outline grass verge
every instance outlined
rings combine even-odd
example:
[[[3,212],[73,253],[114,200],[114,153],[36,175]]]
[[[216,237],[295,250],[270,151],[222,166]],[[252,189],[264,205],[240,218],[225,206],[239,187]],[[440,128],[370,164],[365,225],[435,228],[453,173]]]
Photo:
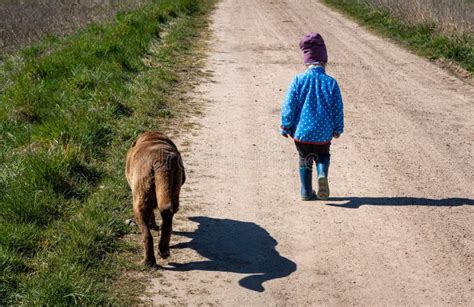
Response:
[[[455,36],[448,36],[439,31],[436,24],[412,24],[406,23],[390,15],[390,12],[368,5],[366,2],[358,0],[323,0],[323,2],[351,16],[356,20],[366,26],[385,36],[393,39],[420,55],[433,60],[437,60],[446,65],[452,70],[456,70],[456,66],[462,67],[471,78],[474,70],[474,36],[467,34]]]
[[[0,305],[13,304],[55,305],[76,304],[123,304],[136,289],[117,279],[128,269],[133,269],[133,264],[124,261],[122,254],[136,249],[119,238],[130,231],[123,222],[130,214],[130,197],[123,174],[125,153],[134,138],[142,131],[161,128],[163,122],[172,121],[189,85],[187,73],[184,68],[191,62],[199,34],[207,25],[207,15],[213,5],[213,0],[162,0],[153,2],[132,12],[120,15],[112,22],[100,25],[92,25],[73,36],[62,39],[47,40],[23,51],[20,55],[6,59],[0,68],[0,166],[2,170],[0,174]]]

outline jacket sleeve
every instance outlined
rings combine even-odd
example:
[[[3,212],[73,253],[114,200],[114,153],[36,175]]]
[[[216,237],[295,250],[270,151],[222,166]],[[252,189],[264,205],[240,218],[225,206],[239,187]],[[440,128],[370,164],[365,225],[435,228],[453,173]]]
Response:
[[[298,96],[297,77],[294,77],[286,93],[285,99],[282,105],[281,110],[281,127],[280,134],[284,135],[288,134],[292,135],[295,129],[295,116],[297,111],[298,101]]]
[[[344,132],[344,116],[343,103],[341,94],[340,89],[336,81],[334,84],[332,97],[333,101],[332,107],[332,111],[334,127],[334,132],[341,134]]]

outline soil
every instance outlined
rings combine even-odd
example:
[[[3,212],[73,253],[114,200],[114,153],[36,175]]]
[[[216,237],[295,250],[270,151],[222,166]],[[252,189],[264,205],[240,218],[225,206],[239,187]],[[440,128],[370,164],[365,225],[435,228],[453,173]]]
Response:
[[[474,124],[474,88],[426,60],[418,57],[390,42],[374,35],[343,16],[312,0],[221,0],[212,18],[212,41],[206,68],[213,76],[197,88],[193,98],[207,101],[197,127],[192,133],[176,136],[177,143],[187,147],[184,156],[188,180],[182,190],[182,210],[175,218],[171,257],[160,261],[162,275],[150,281],[144,300],[154,304],[183,305],[442,305],[472,306],[474,302],[474,166],[473,162]],[[328,47],[329,61],[327,72],[339,81],[345,104],[346,133],[333,142],[330,175],[331,199],[326,201],[300,202],[297,154],[292,141],[279,136],[279,111],[287,86],[294,75],[304,70],[298,39],[311,30],[322,33]]]

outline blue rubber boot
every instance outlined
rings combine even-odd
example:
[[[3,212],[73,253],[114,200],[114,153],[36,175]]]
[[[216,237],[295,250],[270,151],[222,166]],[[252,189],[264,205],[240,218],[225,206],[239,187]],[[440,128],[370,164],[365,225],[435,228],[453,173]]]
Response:
[[[318,161],[317,159],[316,165],[318,176],[318,190],[317,195],[318,199],[328,199],[330,194],[329,186],[328,181],[328,173],[330,161],[329,157],[319,157]]]
[[[300,175],[301,185],[301,199],[304,201],[308,201],[317,199],[315,192],[312,188],[312,169],[308,169],[307,167],[300,167],[299,171]]]

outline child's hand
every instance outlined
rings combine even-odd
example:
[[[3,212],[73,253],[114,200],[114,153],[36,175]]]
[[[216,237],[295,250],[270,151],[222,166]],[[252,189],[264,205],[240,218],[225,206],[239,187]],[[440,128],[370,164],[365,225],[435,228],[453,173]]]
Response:
[[[333,137],[336,138],[336,139],[340,137],[340,134],[336,132],[333,132]]]
[[[286,128],[281,127],[280,131],[280,135],[281,135],[286,138],[288,138],[289,134],[290,136],[290,130],[288,129],[284,129]]]

